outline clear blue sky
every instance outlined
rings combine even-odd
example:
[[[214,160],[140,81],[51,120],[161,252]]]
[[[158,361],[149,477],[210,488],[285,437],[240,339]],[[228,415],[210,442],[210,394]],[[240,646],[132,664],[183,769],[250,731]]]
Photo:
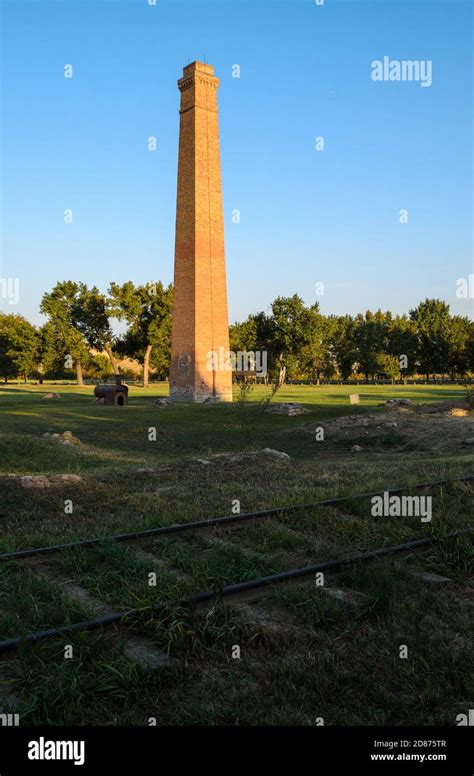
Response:
[[[457,313],[470,314],[474,301],[456,299],[456,280],[472,273],[472,199],[470,117],[472,92],[470,3],[463,0],[328,0],[320,7],[312,0],[191,0],[158,0],[155,8],[145,0],[2,0],[3,95],[2,170],[3,257],[0,276],[20,278],[20,303],[14,306],[1,301],[1,310],[21,313],[38,323],[40,296],[60,279],[78,279],[106,290],[109,281],[172,281],[173,265],[179,94],[176,83],[188,61],[206,58],[219,78],[220,128],[230,321],[267,307],[275,296],[299,293],[308,304],[318,300],[324,313],[354,313],[379,307],[403,313],[427,296],[444,298]],[[416,82],[373,82],[370,62],[384,58],[432,61],[432,85],[426,89]],[[147,151],[147,137],[158,137],[157,152]],[[68,226],[63,219],[65,209],[72,208],[75,222]],[[64,79],[64,64],[73,64],[74,78]],[[315,151],[315,137],[324,136],[325,151]],[[399,224],[399,210],[408,209],[408,224]],[[325,295],[316,297],[315,283],[325,283]],[[233,64],[240,64],[241,79],[231,78]],[[241,223],[232,223],[232,210],[240,209]]]

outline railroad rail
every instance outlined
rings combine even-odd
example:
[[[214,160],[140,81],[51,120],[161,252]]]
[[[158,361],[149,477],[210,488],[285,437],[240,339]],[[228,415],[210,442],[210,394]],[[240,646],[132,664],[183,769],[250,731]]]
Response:
[[[288,570],[271,575],[229,585],[214,591],[201,591],[181,600],[181,605],[195,606],[202,605],[216,599],[223,599],[241,594],[253,590],[326,571],[331,570],[354,563],[362,562],[437,543],[439,538],[429,536],[409,541],[401,544],[388,546],[347,557],[322,562]],[[0,641],[0,653],[15,649],[24,644],[33,644],[52,637],[66,635],[79,631],[91,630],[104,627],[135,617],[144,612],[155,612],[163,608],[163,603],[157,603],[146,607],[136,608],[108,614],[89,620],[74,623],[64,626],[31,633],[24,636],[15,637]],[[448,533],[445,538],[454,538],[474,532],[472,528],[454,530]]]
[[[202,520],[119,534],[9,552],[0,554],[0,561],[5,562],[24,559],[33,556],[50,554],[79,547],[92,547],[111,540],[118,542],[197,530],[297,512],[327,506],[336,506],[349,500],[368,498],[386,493],[395,494],[409,490],[436,487],[455,482],[474,481],[474,475],[464,475],[460,477],[443,479],[398,487],[336,497],[309,503],[284,506],[259,511]],[[183,598],[177,605],[192,607],[201,606],[215,600],[237,597],[245,593],[322,572],[334,570],[353,563],[363,562],[432,545],[440,541],[439,537],[427,536],[399,544],[387,546],[353,555],[290,569],[270,575],[228,585],[216,590],[204,590]],[[107,613],[92,619],[9,638],[0,642],[0,653],[12,651],[24,644],[34,644],[49,638],[71,634],[75,632],[103,628],[116,623],[124,623],[146,612],[152,613],[162,610],[165,604],[158,602],[149,606]],[[465,528],[449,532],[444,538],[455,538],[473,533],[474,529]]]
[[[0,563],[40,555],[52,554],[66,550],[82,547],[87,548],[99,545],[108,541],[124,542],[143,538],[167,535],[187,531],[204,529],[287,514],[299,511],[304,511],[326,506],[336,506],[349,500],[369,498],[387,493],[392,495],[404,492],[412,488],[416,490],[431,487],[436,487],[455,482],[474,481],[474,474],[454,478],[450,478],[391,488],[356,494],[350,494],[308,503],[277,507],[259,511],[236,514],[185,523],[180,523],[132,532],[114,534],[41,547],[23,549],[0,554]]]

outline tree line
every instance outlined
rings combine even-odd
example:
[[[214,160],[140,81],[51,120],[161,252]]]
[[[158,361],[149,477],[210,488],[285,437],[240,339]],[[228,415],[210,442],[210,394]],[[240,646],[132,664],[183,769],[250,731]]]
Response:
[[[112,282],[106,294],[99,291],[97,287],[88,288],[86,284],[73,281],[63,281],[56,284],[52,291],[44,294],[40,306],[40,312],[48,318],[42,327],[35,327],[20,315],[0,314],[0,373],[6,381],[10,377],[54,378],[67,376],[74,369],[78,385],[83,385],[84,373],[91,377],[102,379],[118,372],[118,360],[129,357],[142,364],[144,386],[148,385],[150,367],[162,376],[166,376],[170,359],[171,341],[172,286],[164,287],[161,282],[136,285],[129,281],[122,285]],[[112,318],[126,323],[126,332],[120,336],[114,335],[111,323]]]
[[[318,304],[307,306],[297,294],[275,299],[268,312],[260,312],[230,326],[230,349],[235,352],[266,352],[269,379],[275,379],[281,384],[287,379],[378,379],[405,380],[416,375],[430,376],[469,377],[474,374],[474,323],[464,316],[451,315],[448,303],[435,299],[426,299],[406,315],[394,315],[388,311],[365,312],[355,316],[322,315]],[[136,285],[129,281],[121,285],[112,282],[106,294],[81,282],[61,281],[41,299],[40,311],[48,319],[41,327],[35,327],[21,315],[0,313],[0,374],[4,380],[13,379],[66,378],[74,370],[78,385],[83,384],[84,375],[101,380],[118,373],[120,359],[129,358],[141,364],[143,385],[148,386],[150,372],[160,379],[167,379],[171,352],[172,286],[165,287],[161,282]],[[122,321],[126,328],[122,335],[113,334],[112,319]]]
[[[318,303],[307,307],[298,295],[290,297],[278,297],[271,305],[269,313],[261,312],[231,326],[231,350],[266,350],[270,372],[282,383],[287,377],[312,380],[361,378],[366,380],[382,378],[407,380],[410,376],[423,375],[428,379],[433,375],[448,376],[453,380],[474,374],[474,323],[467,317],[450,314],[449,305],[439,299],[426,299],[406,315],[394,315],[389,311],[367,311],[363,314],[338,316],[321,314]]]

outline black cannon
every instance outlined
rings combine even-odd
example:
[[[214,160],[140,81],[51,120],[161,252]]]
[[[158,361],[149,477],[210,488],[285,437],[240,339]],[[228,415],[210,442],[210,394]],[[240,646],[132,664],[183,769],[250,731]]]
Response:
[[[120,376],[116,375],[116,384],[99,384],[94,387],[94,395],[99,400],[103,400],[104,405],[117,406],[123,406],[128,404],[128,386],[122,384]]]

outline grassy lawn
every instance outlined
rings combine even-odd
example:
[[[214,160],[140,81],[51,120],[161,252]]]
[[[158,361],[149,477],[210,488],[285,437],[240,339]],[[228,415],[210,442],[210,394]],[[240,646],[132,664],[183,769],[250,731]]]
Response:
[[[0,710],[16,710],[25,724],[146,724],[151,716],[160,724],[315,724],[322,716],[326,724],[451,724],[473,693],[468,667],[472,663],[473,560],[471,539],[444,540],[447,531],[472,525],[472,484],[459,483],[432,490],[433,517],[427,524],[414,517],[372,517],[369,500],[351,501],[336,508],[315,508],[240,526],[150,540],[143,558],[134,545],[105,542],[93,549],[63,552],[47,558],[47,578],[37,575],[29,562],[0,565],[0,638],[4,638],[91,617],[90,602],[69,597],[63,583],[66,578],[112,609],[137,608],[143,610],[128,628],[170,654],[170,666],[146,673],[126,654],[123,629],[54,638],[0,660]],[[406,398],[420,405],[464,401],[465,388],[453,386],[285,386],[272,401],[300,401],[309,413],[291,418],[263,412],[269,389],[256,386],[248,400],[221,406],[155,406],[156,398],[168,395],[167,384],[147,388],[131,386],[128,407],[104,407],[93,400],[93,387],[12,385],[0,387],[0,551],[230,514],[238,500],[241,512],[279,505],[314,502],[326,497],[471,474],[474,456],[465,440],[474,435],[473,418],[411,412],[390,415],[380,404],[390,398]],[[194,611],[182,603],[184,595],[429,534],[437,535],[441,542],[425,552],[360,567],[352,565],[326,583],[346,593],[338,597],[318,589],[313,581],[280,585],[255,605],[220,603]],[[44,489],[21,487],[18,478],[4,475],[44,475],[52,479]],[[449,585],[425,584],[416,572],[422,569],[450,577]],[[67,431],[79,439],[78,445],[63,445],[45,435]],[[347,397],[358,391],[361,403],[356,415]],[[263,447],[286,452],[290,460],[262,453]],[[59,473],[80,475],[78,482],[53,480]],[[42,398],[47,391],[58,391],[60,400]],[[73,645],[73,659],[63,657],[66,644]],[[401,644],[408,645],[408,658],[398,657]],[[157,586],[149,586],[150,571],[157,572]],[[324,441],[316,441],[315,429],[324,428]],[[240,646],[240,660],[231,657],[234,645]],[[150,429],[156,429],[156,441],[150,441]]]
[[[270,396],[269,388],[255,386],[247,404],[239,404],[237,387],[234,404],[217,406],[173,406],[162,409],[154,406],[154,399],[168,395],[168,386],[163,383],[145,390],[139,387],[131,387],[129,407],[123,408],[106,407],[95,402],[92,387],[60,386],[16,386],[0,388],[1,442],[8,447],[8,454],[0,459],[0,471],[26,473],[101,470],[159,464],[194,456],[238,450],[248,450],[285,445],[283,449],[291,455],[300,458],[317,457],[320,453],[316,445],[311,445],[297,432],[301,427],[320,423],[354,411],[349,402],[349,394],[358,391],[360,396],[359,412],[378,410],[377,405],[389,398],[397,397],[425,403],[462,398],[465,394],[463,387],[401,386],[288,386],[280,391],[274,402],[299,401],[311,412],[308,416],[284,417],[263,414],[260,403]],[[81,447],[67,450],[53,446],[42,438],[43,433],[60,433],[70,429],[82,442]],[[61,397],[58,401],[41,398],[49,390],[57,391]],[[155,426],[157,430],[157,442],[148,442],[148,429]]]

